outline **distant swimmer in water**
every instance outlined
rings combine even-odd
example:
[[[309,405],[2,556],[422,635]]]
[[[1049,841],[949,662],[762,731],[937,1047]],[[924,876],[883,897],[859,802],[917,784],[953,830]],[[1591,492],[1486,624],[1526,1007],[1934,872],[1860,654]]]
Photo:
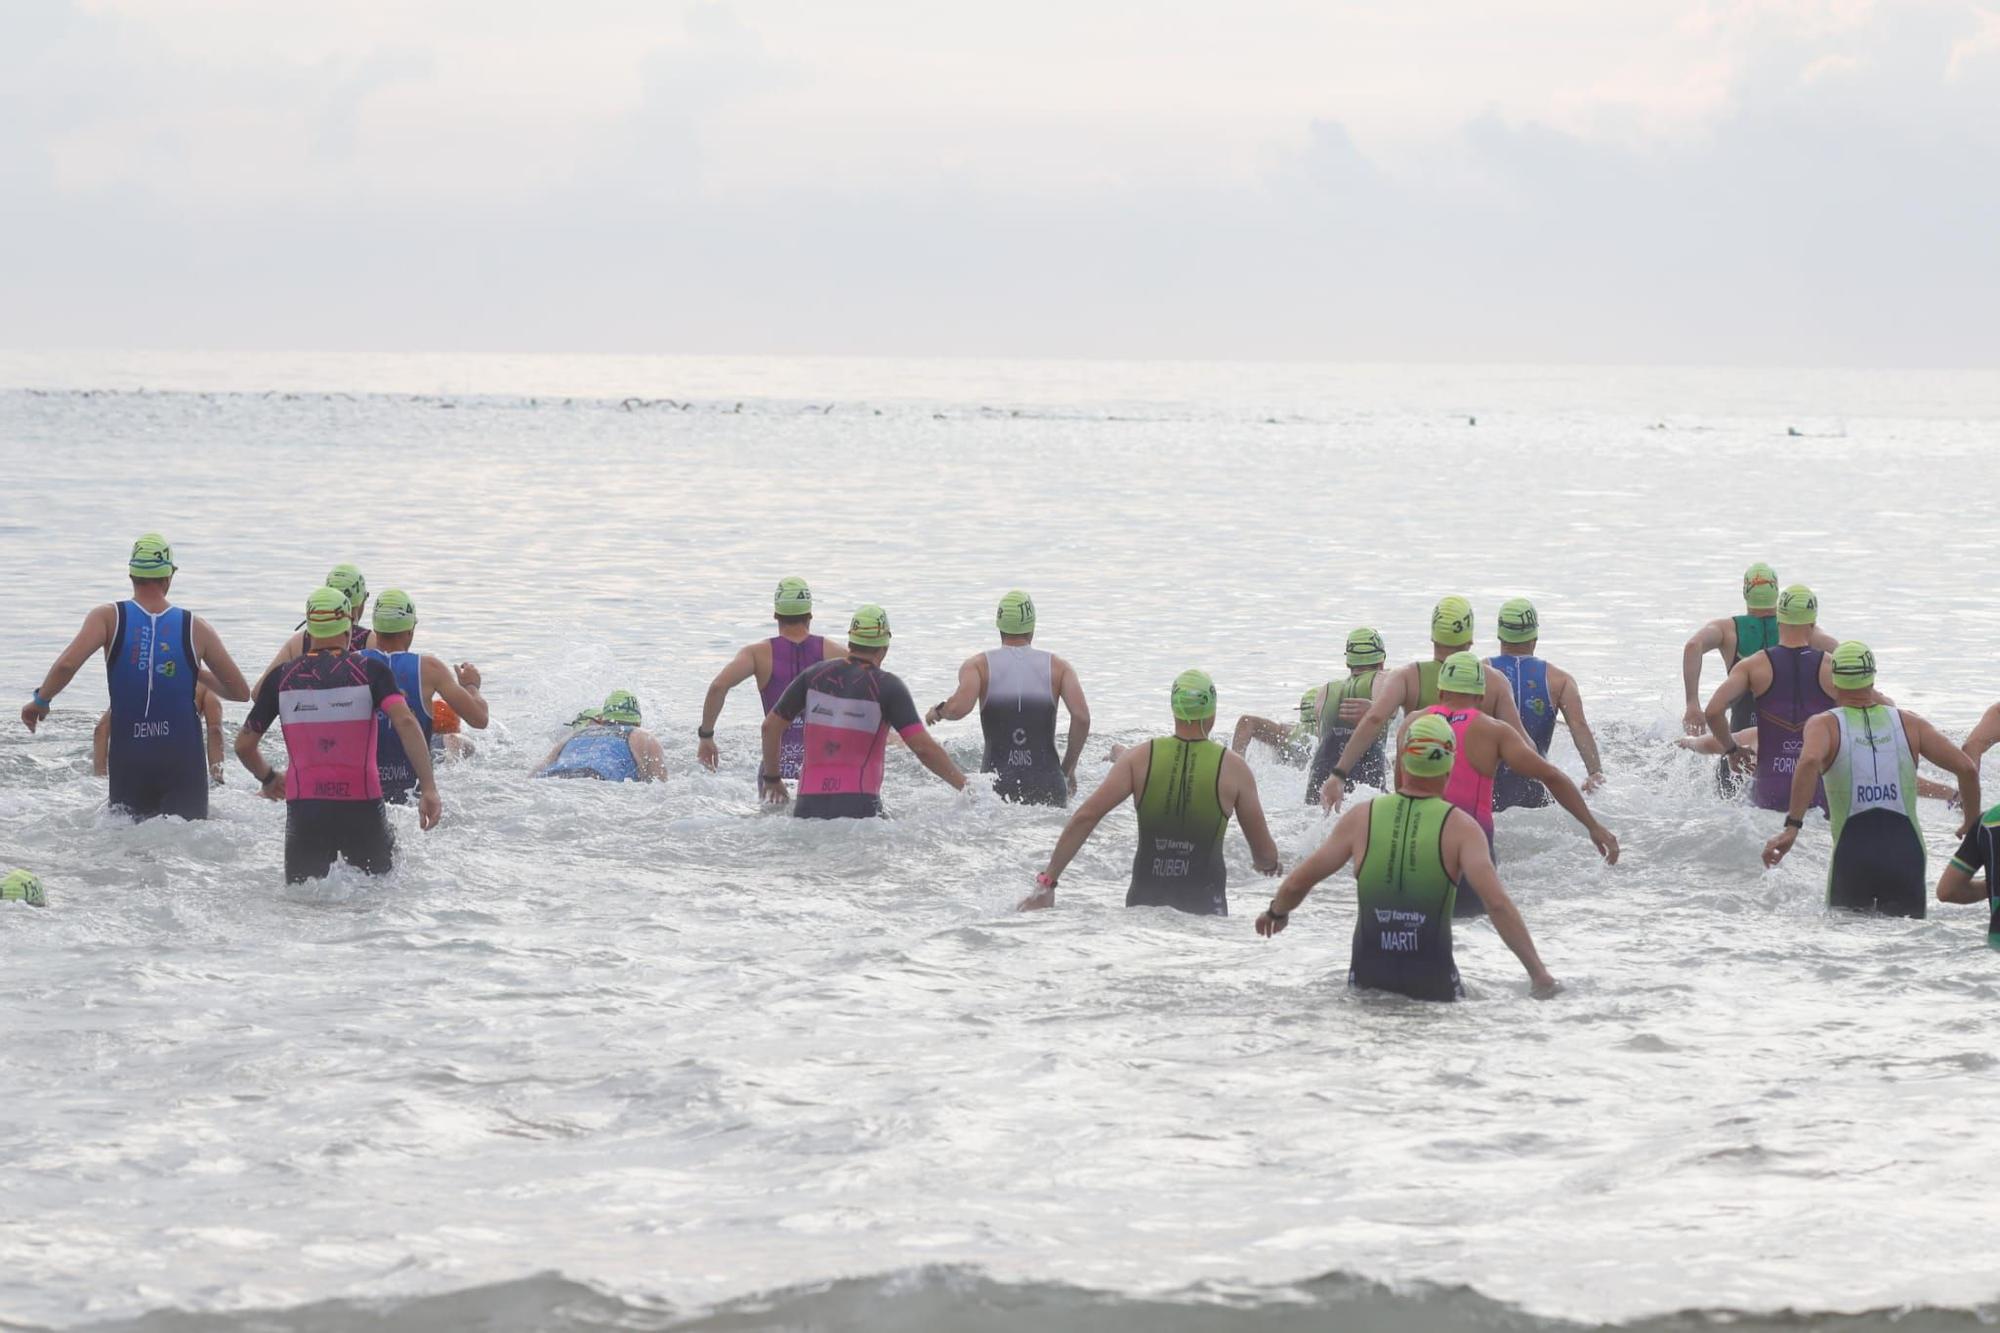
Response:
[[[1299,699],[1297,722],[1282,722],[1250,714],[1240,715],[1233,730],[1230,750],[1237,755],[1245,755],[1250,742],[1258,741],[1272,748],[1284,763],[1302,766],[1310,761],[1319,729],[1319,708],[1328,691],[1339,687],[1323,684],[1307,689]]]
[[[1766,866],[1776,867],[1792,847],[1823,776],[1834,845],[1826,891],[1828,907],[1920,918],[1927,910],[1927,860],[1917,809],[1917,760],[1920,756],[1955,774],[1966,807],[1958,836],[1969,836],[1979,824],[1980,780],[1978,764],[1916,713],[1883,704],[1875,690],[1876,660],[1866,644],[1847,640],[1830,655],[1836,708],[1808,719],[1790,790],[1790,804],[1783,830],[1768,841],[1763,855]]]
[[[204,746],[204,729],[195,698],[199,684],[235,703],[250,698],[249,686],[217,634],[204,619],[167,602],[176,568],[169,543],[151,532],[134,542],[128,562],[131,599],[94,608],[19,715],[31,733],[47,715],[52,701],[94,654],[103,653],[109,682],[111,725],[106,745],[110,805],[143,820],[160,814],[203,820],[208,814],[210,780]]]
[[[1741,773],[1755,773],[1751,791],[1752,803],[1763,809],[1786,809],[1807,721],[1834,706],[1831,656],[1816,645],[1817,597],[1804,585],[1793,585],[1782,592],[1777,605],[1778,643],[1741,658],[1707,704],[1704,717],[1725,758]],[[1749,695],[1754,701],[1758,738],[1754,756],[1737,744],[1725,722],[1737,701]],[[1826,806],[1823,791],[1812,804],[1823,810]]]
[[[1312,888],[1354,862],[1358,907],[1350,954],[1349,986],[1387,991],[1422,1000],[1453,1001],[1465,995],[1453,954],[1452,925],[1458,897],[1469,890],[1527,972],[1535,997],[1553,996],[1559,986],[1542,964],[1525,921],[1500,882],[1484,834],[1476,822],[1442,796],[1455,768],[1457,737],[1450,723],[1434,713],[1417,716],[1399,738],[1397,791],[1355,806],[1340,817],[1329,837],[1287,876],[1254,928],[1266,939],[1283,931]]]
[[[1037,805],[1065,806],[1075,785],[1074,773],[1090,731],[1090,713],[1077,673],[1063,658],[1033,646],[1038,617],[1030,594],[1016,588],[1003,595],[995,616],[1001,646],[969,657],[960,668],[957,690],[926,713],[926,725],[962,718],[978,705],[984,741],[981,772],[995,774],[994,790],[1004,800]],[[1055,741],[1057,705],[1068,712],[1069,725],[1062,754],[1058,757]]]
[[[376,754],[376,711],[386,712],[417,772],[419,825],[428,831],[440,820],[441,802],[422,732],[386,663],[351,650],[351,601],[343,591],[327,586],[315,590],[306,601],[306,625],[315,646],[266,675],[235,742],[235,753],[268,799],[286,801],[285,876],[289,884],[325,877],[339,859],[370,875],[388,873],[394,862],[394,839],[386,818]],[[280,724],[289,764],[284,770],[266,765],[260,751],[262,738],[274,721]]]
[[[45,907],[47,902],[45,889],[38,877],[23,869],[15,869],[0,879],[0,902],[20,902],[27,906]]]
[[[1345,789],[1369,749],[1375,745],[1392,717],[1400,710],[1412,715],[1433,707],[1439,700],[1439,677],[1443,661],[1470,646],[1474,636],[1474,610],[1465,598],[1451,595],[1440,601],[1433,610],[1431,633],[1433,658],[1410,663],[1374,684],[1370,704],[1323,781],[1319,796],[1324,809],[1338,810]],[[1481,664],[1486,686],[1475,706],[1525,736],[1510,684],[1498,670]]]
[[[705,767],[715,771],[720,759],[713,732],[729,692],[744,681],[755,679],[766,717],[798,675],[826,660],[839,660],[847,654],[844,645],[811,633],[813,598],[805,579],[789,576],[778,583],[774,598],[774,614],[779,634],[741,648],[709,684],[698,729],[698,759]],[[790,726],[783,735],[777,771],[786,779],[798,777],[804,754],[804,725]]]
[[[1349,674],[1344,680],[1329,684],[1318,711],[1319,733],[1310,768],[1304,798],[1307,805],[1320,803],[1322,789],[1352,738],[1354,728],[1367,714],[1386,659],[1386,647],[1380,633],[1371,627],[1357,627],[1348,633],[1345,644],[1345,661]],[[1383,741],[1379,727],[1375,739],[1355,762],[1348,778],[1355,783],[1381,788],[1387,785]]]
[[[1597,744],[1584,714],[1579,687],[1572,675],[1536,655],[1539,631],[1538,613],[1528,598],[1514,598],[1503,605],[1497,623],[1502,652],[1488,662],[1508,679],[1527,738],[1545,758],[1551,745],[1558,716],[1566,725],[1587,772],[1581,791],[1591,793],[1605,781]],[[1494,777],[1494,810],[1546,807],[1551,799],[1545,784],[1519,774],[1503,763]]]
[[[1058,879],[1103,819],[1128,798],[1136,801],[1138,836],[1126,906],[1167,906],[1192,914],[1227,915],[1225,837],[1232,814],[1239,821],[1259,874],[1277,875],[1282,867],[1260,803],[1254,775],[1247,762],[1210,738],[1216,717],[1217,691],[1206,672],[1190,670],[1175,678],[1168,699],[1175,725],[1173,733],[1123,751],[1100,786],[1078,807],[1064,828],[1044,870],[1036,878],[1036,891],[1019,905],[1022,910],[1053,907]]]
[[[387,664],[434,754],[441,749],[433,719],[432,699],[447,702],[455,716],[476,729],[484,729],[489,721],[488,706],[480,693],[481,673],[468,661],[453,667],[434,655],[415,652],[411,647],[418,622],[414,600],[401,589],[389,589],[374,600],[372,643],[362,654]],[[378,764],[385,801],[406,804],[416,784],[415,770],[404,750],[398,733],[384,713],[378,716]]]
[[[601,708],[587,711],[572,721],[573,734],[556,745],[532,774],[540,778],[579,778],[609,781],[657,781],[666,779],[665,755],[657,739],[644,727],[640,702],[628,690],[612,690]]]
[[[370,633],[362,619],[369,597],[366,581],[358,567],[352,564],[344,563],[335,566],[326,577],[324,586],[332,587],[349,597],[352,623],[348,648],[357,652],[369,647]],[[280,649],[265,670],[265,675],[315,648],[308,626],[301,623]]]
[[[1484,665],[1472,652],[1461,652],[1446,660],[1439,675],[1439,702],[1424,715],[1442,717],[1456,738],[1454,765],[1442,793],[1445,799],[1471,816],[1486,836],[1490,851],[1494,840],[1493,801],[1494,780],[1503,763],[1523,777],[1544,784],[1558,804],[1582,825],[1594,846],[1607,863],[1616,864],[1620,850],[1616,837],[1593,817],[1579,788],[1565,773],[1536,752],[1521,732],[1478,710]],[[1461,915],[1476,915],[1480,909],[1479,894],[1461,894],[1455,906]]]
[[[779,767],[783,736],[794,721],[804,718],[805,754],[793,816],[803,818],[868,818],[881,814],[880,796],[888,735],[894,730],[924,766],[955,789],[963,790],[967,778],[925,728],[904,681],[881,668],[892,638],[887,612],[871,603],[856,610],[850,624],[846,657],[812,666],[793,680],[766,718],[763,733],[763,764],[759,779],[761,799],[779,805],[791,797]]]
[[[453,760],[471,758],[476,752],[476,748],[470,740],[462,735],[462,720],[444,697],[439,696],[432,699],[432,732],[434,753],[437,757]]]
[[[1938,901],[1952,903],[1987,903],[1989,910],[1987,945],[2000,950],[2000,805],[1986,811],[1962,837],[1959,847],[1939,879],[1936,894]],[[1974,875],[1984,875],[1984,884],[1975,882]]]
[[[224,762],[225,746],[222,722],[222,706],[220,698],[204,684],[198,683],[195,692],[195,707],[201,721],[205,737],[205,751],[211,788],[224,785]],[[93,736],[92,771],[95,776],[103,777],[109,774],[109,751],[113,720],[108,710],[101,714]]]

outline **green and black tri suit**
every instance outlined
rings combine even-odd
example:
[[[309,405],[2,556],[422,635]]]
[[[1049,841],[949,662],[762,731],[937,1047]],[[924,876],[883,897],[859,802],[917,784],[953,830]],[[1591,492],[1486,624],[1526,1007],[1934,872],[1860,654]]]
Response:
[[[1168,906],[1188,913],[1227,916],[1226,871],[1223,847],[1228,820],[1218,790],[1226,748],[1213,740],[1186,740],[1170,736],[1151,740],[1148,772],[1138,802],[1139,835],[1126,906]]]
[[[1385,795],[1370,802],[1368,843],[1357,873],[1358,909],[1351,954],[1349,986],[1391,991],[1417,999],[1448,1001],[1465,995],[1453,957],[1452,920],[1457,889],[1445,870],[1441,839],[1454,807],[1441,798]]]
[[[1371,669],[1341,681],[1337,690],[1328,686],[1320,714],[1319,742],[1312,758],[1305,794],[1306,805],[1318,805],[1321,789],[1353,734],[1353,728],[1342,724],[1339,717],[1340,704],[1349,700],[1372,701],[1373,690],[1382,673],[1379,669]],[[1374,743],[1356,763],[1349,779],[1349,784],[1385,788],[1384,737],[1379,733]]]

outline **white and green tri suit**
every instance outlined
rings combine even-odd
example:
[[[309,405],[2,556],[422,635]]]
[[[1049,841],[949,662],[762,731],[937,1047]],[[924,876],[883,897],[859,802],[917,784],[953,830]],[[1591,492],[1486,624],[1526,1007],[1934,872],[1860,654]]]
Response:
[[[1922,918],[1927,910],[1925,846],[1917,813],[1917,764],[1899,710],[1880,704],[1862,708],[1840,706],[1834,711],[1839,727],[1839,750],[1824,778],[1834,844],[1827,891],[1828,906]]]

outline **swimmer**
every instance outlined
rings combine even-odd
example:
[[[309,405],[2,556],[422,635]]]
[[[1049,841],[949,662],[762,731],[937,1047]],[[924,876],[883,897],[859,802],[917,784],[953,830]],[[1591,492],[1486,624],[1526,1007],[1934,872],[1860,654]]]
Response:
[[[1344,813],[1325,842],[1287,876],[1254,928],[1266,939],[1283,931],[1312,888],[1353,861],[1358,902],[1348,977],[1350,987],[1389,991],[1420,1000],[1451,1001],[1465,997],[1453,954],[1452,925],[1457,895],[1469,889],[1528,974],[1533,995],[1542,999],[1560,989],[1542,964],[1525,921],[1500,882],[1478,823],[1442,797],[1455,769],[1457,734],[1443,716],[1427,714],[1416,717],[1399,740],[1397,793],[1376,797]]]
[[[169,543],[151,532],[134,542],[128,562],[131,599],[94,608],[21,713],[22,722],[33,733],[55,697],[95,653],[103,653],[109,680],[112,720],[106,748],[110,806],[143,820],[160,814],[198,820],[208,817],[209,787],[201,717],[195,702],[198,684],[235,703],[250,698],[249,686],[217,634],[204,619],[167,602],[176,569]]]
[[[235,742],[235,753],[267,799],[286,801],[285,876],[288,884],[324,878],[338,858],[372,876],[393,868],[394,840],[386,818],[376,754],[376,711],[386,711],[416,771],[420,828],[428,830],[440,821],[441,802],[421,729],[386,663],[352,650],[352,603],[345,592],[327,585],[311,593],[306,604],[306,629],[315,646],[266,675]],[[274,720],[280,723],[288,759],[286,770],[266,765],[260,751],[262,738]]]
[[[198,683],[195,693],[195,709],[201,720],[206,740],[205,747],[210,787],[224,786],[224,756],[226,747],[223,733],[221,700],[206,685]],[[101,714],[93,735],[92,770],[94,776],[103,777],[109,773],[109,748],[112,725],[112,713],[107,710]]]
[[[791,798],[779,765],[784,737],[793,723],[804,717],[805,758],[792,814],[800,818],[868,818],[881,814],[880,794],[888,735],[897,732],[925,768],[959,791],[967,779],[926,728],[902,679],[880,668],[893,638],[885,609],[871,603],[856,610],[850,624],[846,657],[811,666],[795,678],[764,720],[760,799],[778,805]]]
[[[22,869],[15,869],[0,879],[0,902],[16,901],[28,906],[45,907],[47,903],[45,890],[40,880],[34,874]]]
[[[1989,948],[2000,949],[2000,873],[2000,807],[1986,811],[1962,837],[1960,845],[1941,876],[1936,889],[1937,900],[1950,903],[1987,903],[1989,910],[1987,941]],[[1985,884],[1976,883],[1972,877],[1983,872]]]
[[[575,733],[557,744],[533,772],[534,777],[583,778],[610,781],[658,781],[666,779],[664,752],[657,739],[644,728],[640,704],[633,694],[621,689],[610,692],[601,708],[582,713],[570,724]]]
[[[350,598],[350,614],[352,618],[349,646],[352,651],[361,651],[369,646],[370,633],[361,620],[370,595],[364,577],[356,565],[344,563],[335,566],[326,577],[324,586],[333,587]],[[279,650],[265,670],[266,676],[280,666],[314,649],[313,637],[307,625],[302,622]]]
[[[714,730],[729,691],[745,680],[755,679],[766,716],[798,675],[823,661],[843,659],[847,648],[811,633],[813,594],[803,578],[788,577],[780,581],[774,595],[774,614],[779,634],[741,648],[709,685],[698,730],[698,760],[713,772],[719,765],[719,752],[714,741]],[[803,723],[789,728],[783,737],[777,770],[785,779],[798,777],[805,748]]]
[[[462,721],[442,695],[432,699],[432,727],[433,749],[438,757],[455,761],[472,757],[476,752],[476,748],[469,739],[461,735]]]
[[[1246,714],[1239,716],[1233,732],[1230,750],[1240,756],[1245,755],[1249,742],[1259,741],[1275,750],[1282,762],[1293,765],[1302,765],[1310,761],[1319,728],[1319,708],[1329,690],[1338,690],[1338,685],[1324,684],[1307,689],[1299,699],[1297,722],[1280,722],[1255,715]]]
[[[1539,631],[1538,614],[1527,598],[1514,598],[1503,605],[1497,623],[1502,652],[1488,662],[1509,680],[1526,735],[1539,754],[1547,756],[1559,715],[1568,728],[1587,774],[1581,789],[1586,794],[1596,790],[1605,781],[1595,737],[1585,719],[1578,685],[1572,675],[1535,655]],[[1494,776],[1494,810],[1547,807],[1550,799],[1544,784],[1524,777],[1503,764]]]
[[[434,754],[442,748],[435,737],[433,699],[447,703],[454,714],[475,729],[484,729],[489,721],[489,709],[479,690],[482,676],[473,664],[466,662],[453,667],[434,655],[416,653],[411,647],[418,620],[413,598],[400,589],[389,589],[374,600],[372,647],[362,650],[363,655],[386,664]],[[398,804],[407,803],[416,783],[415,771],[387,714],[378,714],[377,760],[384,800]]]
[[[1737,773],[1755,773],[1751,791],[1752,803],[1767,810],[1786,809],[1807,721],[1834,706],[1831,655],[1814,645],[1821,636],[1816,628],[1817,597],[1804,585],[1791,585],[1780,595],[1776,608],[1779,642],[1740,659],[1712,696],[1704,713],[1710,732]],[[1746,694],[1755,701],[1758,742],[1754,754],[1736,744],[1724,720]],[[1827,808],[1823,791],[1812,804],[1821,809]]]
[[[1174,680],[1169,697],[1175,732],[1123,752],[1099,787],[1079,806],[1061,833],[1045,869],[1036,877],[1036,891],[1018,905],[1021,911],[1053,907],[1058,879],[1103,819],[1128,798],[1135,800],[1139,829],[1126,906],[1164,906],[1194,914],[1227,916],[1225,836],[1232,814],[1238,819],[1259,873],[1270,876],[1281,872],[1279,855],[1262,810],[1253,773],[1246,761],[1210,738],[1216,717],[1217,691],[1207,673],[1189,669]]]
[[[970,657],[961,665],[956,692],[927,711],[925,725],[962,718],[978,705],[984,742],[981,772],[997,774],[993,789],[1004,800],[1037,805],[1065,806],[1075,787],[1075,769],[1089,734],[1090,714],[1077,673],[1063,658],[1032,646],[1037,624],[1036,608],[1027,592],[1015,589],[1002,596],[995,618],[1002,646]],[[1069,724],[1062,756],[1058,758],[1055,742],[1057,704],[1068,710]]]
[[[1336,685],[1330,683],[1318,714],[1321,728],[1310,769],[1304,798],[1307,805],[1319,803],[1321,790],[1351,740],[1354,728],[1367,714],[1386,659],[1386,647],[1379,632],[1370,627],[1356,627],[1347,634],[1344,654],[1349,676]],[[1387,777],[1380,729],[1375,739],[1357,759],[1349,776],[1353,782],[1376,787],[1385,787]],[[1432,698],[1436,686],[1432,676]]]
[[[1484,665],[1472,652],[1461,652],[1446,660],[1439,675],[1439,702],[1426,715],[1443,717],[1456,737],[1454,765],[1443,791],[1444,798],[1471,816],[1485,834],[1491,850],[1494,837],[1492,796],[1495,776],[1503,762],[1527,779],[1545,783],[1557,803],[1583,826],[1595,848],[1608,864],[1615,864],[1620,851],[1616,837],[1593,817],[1580,790],[1565,773],[1536,752],[1521,732],[1479,711]],[[1462,915],[1476,915],[1482,906],[1479,894],[1460,894],[1455,909]]]
[[[1468,647],[1474,638],[1474,612],[1464,597],[1450,596],[1440,601],[1433,610],[1431,632],[1433,659],[1409,663],[1375,685],[1368,708],[1322,783],[1319,800],[1324,809],[1338,810],[1347,783],[1398,709],[1412,715],[1434,707],[1439,699],[1439,677],[1443,662]],[[1486,685],[1475,706],[1525,736],[1511,685],[1498,670],[1480,663]]]
[[[1776,609],[1781,589],[1772,566],[1758,561],[1744,572],[1742,586],[1745,613],[1718,618],[1699,628],[1683,649],[1683,679],[1685,698],[1683,729],[1690,737],[1710,734],[1700,700],[1700,681],[1706,654],[1713,652],[1720,656],[1726,674],[1742,660],[1779,644]],[[1756,726],[1755,699],[1745,694],[1732,707],[1728,724],[1732,733]],[[1718,785],[1725,794],[1732,794],[1741,787],[1738,775],[1726,760],[1717,770]],[[1828,633],[1816,630],[1810,646],[1829,652],[1837,641]]]
[[[1883,704],[1875,691],[1876,661],[1866,644],[1847,640],[1830,655],[1836,707],[1807,720],[1796,767],[1791,779],[1790,806],[1782,831],[1768,841],[1762,859],[1774,869],[1792,847],[1823,776],[1834,844],[1827,886],[1827,907],[1919,918],[1927,915],[1926,853],[1919,820],[1916,764],[1918,755],[1955,774],[1967,811],[1957,833],[1964,839],[1979,825],[1980,777],[1977,763],[1918,714]]]

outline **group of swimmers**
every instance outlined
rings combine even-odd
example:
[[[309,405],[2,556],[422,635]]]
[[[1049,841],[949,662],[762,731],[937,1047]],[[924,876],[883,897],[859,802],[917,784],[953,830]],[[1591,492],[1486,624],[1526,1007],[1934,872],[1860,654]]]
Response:
[[[1430,657],[1391,670],[1379,631],[1359,626],[1346,636],[1346,675],[1305,692],[1296,724],[1243,717],[1228,748],[1216,741],[1217,687],[1203,671],[1183,671],[1168,690],[1173,732],[1113,753],[1110,772],[1073,812],[1021,909],[1053,907],[1060,877],[1105,816],[1131,799],[1140,827],[1126,903],[1227,915],[1225,832],[1235,818],[1263,875],[1283,870],[1244,751],[1257,738],[1309,768],[1303,799],[1340,812],[1351,784],[1385,792],[1341,814],[1328,838],[1285,877],[1255,929],[1277,935],[1314,886],[1352,862],[1360,902],[1350,961],[1350,983],[1435,1000],[1463,995],[1452,949],[1452,919],[1487,914],[1541,996],[1556,988],[1495,868],[1495,810],[1559,804],[1611,864],[1620,847],[1586,803],[1605,775],[1575,677],[1538,656],[1539,614],[1525,598],[1506,602],[1496,622],[1501,652],[1487,660],[1473,652],[1474,608],[1453,595],[1433,608]],[[253,690],[209,624],[167,601],[175,568],[168,543],[149,533],[132,546],[129,600],[95,608],[21,712],[30,731],[90,656],[105,655],[112,707],[99,727],[113,805],[138,816],[206,817],[209,784],[220,781],[220,700],[254,701],[233,748],[266,797],[286,801],[286,880],[322,878],[337,859],[378,874],[394,861],[384,803],[416,801],[420,829],[438,822],[437,764],[466,751],[457,727],[488,725],[478,669],[414,651],[416,605],[401,589],[382,592],[366,627],[367,584],[354,565],[337,565]],[[1978,756],[2000,736],[1998,704],[1961,747],[1876,692],[1873,653],[1817,630],[1817,599],[1758,564],[1744,576],[1745,614],[1713,621],[1690,638],[1684,660],[1691,746],[1722,755],[1725,772],[1749,774],[1749,800],[1788,815],[1764,855],[1775,866],[1792,847],[1810,806],[1830,811],[1834,846],[1829,905],[1922,917],[1926,900],[1916,764],[1921,757],[1952,773],[1966,814],[1959,851],[1936,889],[1942,901],[1993,901],[1989,939],[2000,944],[2000,895],[1991,890],[2000,810],[1980,816]],[[906,684],[883,666],[893,638],[887,612],[870,604],[852,614],[843,643],[813,633],[813,594],[804,579],[785,578],[773,597],[777,634],[741,648],[710,683],[697,732],[699,762],[719,767],[716,726],[730,691],[754,679],[764,710],[757,792],[802,819],[875,817],[892,738],[955,790],[969,780],[928,728],[981,712],[982,766],[1003,800],[1066,807],[1091,722],[1077,670],[1035,643],[1036,609],[1027,592],[1008,591],[995,611],[998,645],[966,658],[952,692],[921,714]],[[540,777],[659,780],[667,764],[634,696],[622,688],[579,716],[534,771]],[[1558,720],[1567,724],[1587,773],[1580,786],[1546,758]],[[1702,660],[1714,650],[1730,671],[1704,707],[1697,704]],[[0,885],[0,898],[46,901],[39,882],[19,871]],[[279,723],[288,767],[267,763],[261,741]]]

